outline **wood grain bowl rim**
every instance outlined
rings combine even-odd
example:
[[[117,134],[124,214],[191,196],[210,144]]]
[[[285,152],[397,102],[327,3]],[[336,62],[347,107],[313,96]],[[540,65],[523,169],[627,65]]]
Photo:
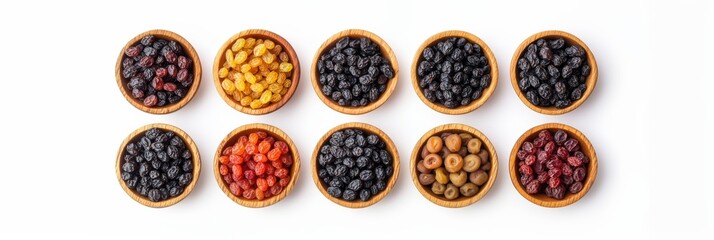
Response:
[[[124,139],[119,148],[115,162],[115,169],[116,175],[122,189],[135,201],[145,206],[155,208],[164,208],[176,204],[188,196],[195,187],[200,176],[201,165],[200,154],[196,145],[192,138],[183,130],[175,126],[163,123],[152,123],[138,128],[131,133]],[[125,181],[121,178],[121,167],[124,162],[123,157],[127,144],[132,141],[139,139],[143,133],[152,128],[157,128],[165,131],[169,131],[173,132],[183,140],[190,151],[192,155],[193,170],[192,173],[193,177],[191,181],[180,195],[161,201],[155,202],[151,201],[146,197],[141,196],[133,190],[128,188]]]
[[[253,208],[260,208],[270,206],[277,203],[285,198],[294,188],[300,172],[300,159],[298,150],[295,144],[287,134],[279,128],[271,125],[260,123],[251,123],[239,127],[235,129],[228,134],[223,139],[218,146],[213,158],[213,166],[214,176],[219,187],[225,194],[228,198],[242,206]],[[287,143],[290,149],[291,154],[293,158],[293,164],[290,170],[290,181],[280,194],[261,200],[253,199],[249,200],[233,195],[220,174],[219,167],[219,159],[223,150],[226,146],[234,144],[240,136],[246,135],[258,131],[264,131],[277,140],[283,141]]]
[[[433,35],[424,41],[419,47],[413,59],[411,69],[411,81],[415,92],[423,103],[432,109],[438,112],[451,115],[456,115],[468,113],[477,109],[487,102],[494,92],[498,84],[498,65],[495,56],[488,45],[483,40],[471,33],[459,30],[448,30]],[[466,38],[469,42],[477,44],[481,47],[482,51],[487,59],[490,67],[491,83],[482,93],[481,97],[473,101],[469,104],[465,106],[460,106],[456,108],[448,108],[440,104],[430,102],[424,95],[421,88],[419,86],[417,73],[418,63],[421,58],[422,53],[425,48],[434,45],[436,41],[437,41],[453,37],[461,37]]]
[[[252,115],[261,115],[273,112],[284,106],[292,97],[296,91],[300,80],[300,63],[297,54],[291,44],[283,37],[271,31],[262,29],[248,29],[240,32],[229,38],[221,47],[215,57],[212,72],[215,87],[217,91],[226,104],[241,112]],[[240,38],[269,39],[282,46],[283,51],[287,53],[291,64],[293,64],[292,76],[287,79],[292,79],[292,84],[285,95],[281,100],[276,103],[271,103],[267,106],[256,109],[241,106],[239,102],[225,92],[221,85],[219,74],[219,70],[225,62],[225,54],[226,50],[231,48],[235,41]]]
[[[511,152],[509,160],[509,171],[511,180],[513,185],[522,197],[535,204],[543,207],[554,208],[567,206],[576,202],[586,195],[594,183],[597,175],[598,167],[598,162],[596,153],[593,146],[586,136],[577,129],[568,125],[560,123],[546,123],[534,127],[528,130],[521,135],[514,145]],[[579,141],[580,149],[590,160],[588,167],[587,177],[584,181],[584,185],[582,190],[576,194],[566,193],[564,198],[560,200],[548,197],[543,193],[536,194],[532,195],[527,193],[519,180],[519,174],[517,170],[517,153],[524,141],[531,140],[537,136],[538,132],[545,129],[553,131],[558,130],[562,130],[566,132],[569,138],[574,138]]]
[[[410,172],[412,181],[419,192],[428,200],[437,205],[450,208],[458,208],[470,205],[480,200],[489,192],[496,180],[498,173],[498,157],[494,146],[490,140],[481,132],[477,129],[467,125],[458,123],[451,123],[435,127],[426,132],[417,142],[414,147],[410,159]],[[450,201],[442,196],[437,196],[419,182],[416,168],[417,160],[421,152],[422,148],[430,137],[438,135],[445,132],[449,132],[468,133],[481,140],[489,154],[489,160],[492,166],[488,173],[489,177],[485,185],[479,187],[479,191],[476,195],[469,197],[460,196],[459,198]]]
[[[180,109],[190,102],[197,92],[201,82],[202,68],[199,56],[191,44],[184,38],[178,34],[171,31],[160,29],[155,29],[143,32],[128,41],[119,54],[115,68],[115,75],[118,86],[123,96],[131,105],[140,110],[152,114],[166,114],[174,112]],[[147,107],[143,105],[143,102],[133,98],[130,91],[127,87],[128,79],[123,78],[122,73],[121,75],[123,69],[122,64],[124,58],[124,54],[127,49],[138,42],[147,35],[153,35],[168,40],[172,40],[180,43],[185,53],[192,61],[194,79],[192,84],[185,96],[178,102],[172,104],[168,104],[161,107]]]
[[[377,203],[389,194],[394,187],[399,175],[400,165],[398,151],[395,145],[389,136],[377,127],[366,123],[356,122],[351,122],[347,123],[341,124],[331,129],[323,135],[317,143],[312,154],[311,163],[312,177],[316,186],[325,197],[331,201],[341,206],[349,208],[362,208],[370,206]],[[351,201],[340,199],[333,197],[326,191],[327,187],[320,180],[317,173],[317,159],[320,149],[333,133],[345,129],[359,129],[371,134],[379,136],[382,141],[384,141],[387,147],[387,151],[392,155],[392,165],[394,169],[385,189],[377,194],[371,197],[368,201],[364,202],[358,199]]]
[[[510,73],[512,87],[522,102],[533,111],[549,115],[558,115],[567,113],[574,110],[584,103],[594,90],[598,79],[598,69],[596,60],[592,51],[585,43],[574,35],[567,32],[556,30],[549,30],[536,33],[525,39],[516,50],[511,60]],[[586,51],[587,61],[591,68],[590,74],[586,80],[586,89],[581,98],[571,103],[568,107],[561,109],[553,107],[543,107],[537,106],[528,101],[524,94],[520,89],[518,85],[518,74],[517,63],[519,58],[528,45],[542,38],[554,38],[556,37],[562,37],[568,44],[572,44],[580,46]]]
[[[314,91],[323,103],[334,110],[345,114],[356,115],[367,113],[376,109],[385,103],[396,89],[399,73],[399,65],[395,54],[387,42],[377,35],[366,30],[358,29],[348,29],[339,32],[328,38],[320,47],[314,56],[311,67],[311,80]],[[366,37],[378,45],[384,58],[388,59],[394,71],[394,77],[388,80],[387,88],[384,93],[380,96],[378,100],[361,107],[357,107],[341,106],[334,101],[323,94],[320,88],[318,72],[317,67],[317,63],[321,55],[330,48],[334,46],[343,37],[357,38]]]

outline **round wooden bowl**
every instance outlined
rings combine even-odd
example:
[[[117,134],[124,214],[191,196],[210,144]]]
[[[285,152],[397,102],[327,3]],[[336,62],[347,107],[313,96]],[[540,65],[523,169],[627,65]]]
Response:
[[[123,190],[133,199],[143,205],[154,208],[161,208],[173,205],[179,202],[188,196],[196,185],[200,175],[201,164],[199,151],[195,143],[189,135],[179,128],[168,124],[160,123],[153,123],[141,127],[137,129],[124,139],[117,153],[115,170],[117,178]],[[173,132],[183,140],[188,148],[192,155],[193,170],[192,174],[193,178],[189,184],[185,188],[183,192],[178,196],[161,201],[155,202],[151,201],[146,197],[140,195],[133,190],[128,188],[125,182],[121,177],[121,167],[124,163],[123,156],[125,155],[126,145],[139,139],[143,134],[143,133],[152,128],[157,128],[165,131],[169,131]]]
[[[394,91],[396,87],[398,79],[399,67],[395,54],[390,47],[382,38],[371,32],[359,29],[348,29],[335,34],[326,40],[320,47],[313,59],[311,70],[311,75],[312,85],[314,90],[322,102],[334,110],[345,114],[356,115],[367,113],[375,109],[384,104]],[[319,82],[319,73],[317,69],[317,63],[321,55],[336,45],[337,41],[344,37],[357,38],[365,37],[368,38],[379,46],[380,51],[386,60],[387,58],[394,71],[394,77],[388,80],[386,91],[375,101],[364,106],[357,107],[341,106],[331,99],[322,93]]]
[[[515,52],[512,59],[510,68],[511,84],[521,101],[532,110],[543,114],[552,115],[558,115],[567,113],[575,109],[586,101],[594,89],[598,78],[598,69],[596,61],[592,52],[586,44],[574,35],[566,32],[555,30],[550,30],[537,33],[529,37],[521,43]],[[571,103],[568,107],[561,109],[554,107],[543,107],[537,106],[528,101],[524,93],[520,89],[518,85],[518,73],[517,64],[518,60],[528,45],[542,38],[556,38],[561,36],[567,44],[576,45],[580,46],[586,51],[587,57],[587,62],[591,69],[591,73],[587,78],[585,83],[587,88],[580,99]]]
[[[553,208],[558,207],[563,207],[571,204],[582,198],[589,190],[594,182],[597,174],[598,164],[596,153],[590,141],[579,130],[567,125],[559,123],[546,123],[532,128],[528,130],[518,139],[513,148],[510,156],[509,165],[510,178],[514,186],[523,197],[535,204],[545,207]],[[522,186],[519,180],[519,175],[517,167],[517,153],[521,146],[526,141],[531,140],[537,137],[538,132],[545,129],[553,131],[562,130],[566,132],[570,138],[576,139],[580,145],[580,149],[590,160],[588,166],[586,179],[584,181],[584,185],[582,190],[575,194],[567,193],[563,199],[559,200],[549,197],[542,193],[532,195],[527,193],[524,186]]]
[[[131,39],[123,48],[118,56],[115,68],[115,74],[117,83],[122,94],[128,102],[138,109],[145,112],[153,114],[167,114],[178,110],[183,107],[193,98],[197,91],[201,82],[202,70],[201,63],[198,54],[190,43],[181,36],[173,32],[166,30],[156,29],[144,32]],[[176,41],[180,44],[186,54],[193,62],[193,83],[184,97],[179,101],[175,103],[165,105],[161,107],[147,107],[143,105],[143,102],[132,97],[131,90],[127,86],[129,79],[124,78],[121,74],[123,69],[122,63],[126,49],[134,45],[147,35],[153,35],[163,39]]]
[[[400,165],[398,151],[391,138],[378,128],[374,126],[365,123],[351,122],[339,125],[331,129],[323,135],[316,145],[311,159],[312,177],[315,184],[320,191],[327,199],[344,207],[351,208],[362,208],[370,206],[378,202],[386,196],[393,188],[398,178]],[[390,178],[385,189],[377,194],[371,197],[368,201],[364,202],[358,199],[352,201],[348,201],[331,196],[327,191],[327,186],[321,182],[318,176],[317,159],[321,147],[330,137],[333,133],[346,129],[359,129],[378,136],[385,142],[388,151],[393,159],[392,163],[393,167],[393,174]]]
[[[423,135],[416,144],[411,155],[410,168],[411,176],[416,188],[425,198],[434,203],[443,207],[456,208],[464,207],[472,204],[484,197],[491,188],[495,181],[498,171],[498,159],[496,151],[493,145],[487,137],[480,131],[471,126],[455,123],[438,126],[430,130]],[[489,177],[488,181],[481,187],[476,195],[469,197],[460,196],[452,200],[447,199],[443,196],[437,195],[432,192],[428,186],[422,185],[419,181],[416,166],[419,160],[421,151],[428,139],[433,136],[438,136],[444,132],[467,133],[481,140],[484,148],[488,151],[491,164],[491,168],[488,173]]]
[[[455,115],[468,113],[482,106],[490,97],[496,89],[498,81],[498,68],[496,59],[488,45],[475,35],[464,31],[455,30],[451,30],[438,33],[432,36],[422,43],[418,49],[413,59],[411,73],[411,81],[414,89],[422,102],[434,110],[446,114]],[[419,60],[422,59],[422,53],[424,49],[432,45],[436,42],[450,37],[462,37],[468,40],[469,42],[478,44],[488,61],[491,69],[490,73],[491,77],[491,84],[485,89],[484,89],[480,98],[473,101],[468,105],[455,108],[448,108],[440,104],[434,103],[428,100],[424,95],[421,88],[419,86],[417,71]]]
[[[292,46],[289,42],[279,35],[270,31],[261,29],[248,29],[235,34],[224,43],[219,50],[214,61],[213,70],[213,74],[214,84],[220,96],[228,105],[241,112],[253,115],[261,115],[270,113],[279,109],[288,102],[295,92],[300,81],[300,65],[298,57]],[[226,94],[221,85],[219,74],[219,70],[224,64],[226,60],[225,55],[226,50],[231,48],[234,42],[240,38],[270,39],[277,45],[281,45],[283,49],[288,55],[290,63],[293,64],[293,74],[287,78],[292,80],[292,84],[281,100],[276,103],[270,103],[269,105],[256,109],[242,106],[239,101],[235,100],[233,97]]]
[[[280,201],[288,195],[295,186],[300,170],[300,160],[298,150],[294,143],[288,135],[279,128],[267,124],[257,123],[253,123],[238,127],[229,133],[218,146],[214,156],[213,167],[215,178],[220,188],[230,199],[239,204],[246,207],[257,208],[266,207],[274,204]],[[286,142],[290,148],[290,152],[294,161],[290,168],[290,182],[280,194],[262,200],[252,199],[247,199],[233,195],[230,191],[229,186],[224,182],[223,178],[220,174],[219,168],[220,164],[219,159],[224,148],[231,145],[235,144],[241,136],[247,135],[259,131],[263,131],[277,140]]]

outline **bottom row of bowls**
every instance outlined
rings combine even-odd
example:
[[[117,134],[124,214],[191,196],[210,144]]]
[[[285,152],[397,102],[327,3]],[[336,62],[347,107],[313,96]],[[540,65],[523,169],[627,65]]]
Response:
[[[367,207],[381,200],[390,192],[398,178],[400,165],[398,152],[392,140],[378,128],[364,123],[345,123],[330,130],[318,141],[311,158],[312,177],[320,192],[328,199],[344,207],[355,208]],[[513,185],[524,198],[542,207],[562,207],[576,202],[588,192],[597,174],[597,157],[589,140],[578,129],[559,123],[548,123],[531,128],[517,140],[510,155],[509,170]],[[445,124],[432,129],[425,133],[416,144],[410,158],[410,173],[417,190],[429,201],[444,207],[463,207],[478,201],[486,195],[495,181],[498,171],[498,159],[494,146],[485,135],[475,128],[461,124]],[[274,204],[286,197],[294,187],[300,171],[301,161],[295,144],[281,129],[265,124],[255,123],[242,126],[229,133],[218,146],[214,156],[213,167],[215,178],[222,191],[233,201],[246,207],[264,207]],[[156,123],[138,128],[123,141],[117,155],[116,172],[120,185],[131,198],[146,206],[160,208],[170,206],[184,199],[194,188],[199,177],[201,165],[200,156],[195,143],[184,131],[172,125]]]

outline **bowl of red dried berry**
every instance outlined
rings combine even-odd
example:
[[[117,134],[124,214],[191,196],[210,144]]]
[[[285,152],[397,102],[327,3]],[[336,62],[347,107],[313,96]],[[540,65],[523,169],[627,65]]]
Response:
[[[515,91],[523,103],[534,111],[549,115],[558,115],[572,111],[585,102],[595,88],[598,76],[598,70],[596,61],[592,52],[585,43],[575,36],[567,32],[551,30],[537,33],[524,40],[515,52],[512,59],[510,69],[511,83]]]
[[[122,94],[128,102],[138,109],[148,113],[157,114],[167,114],[178,110],[187,104],[196,93],[200,83],[202,70],[198,54],[188,41],[176,33],[165,30],[151,30],[140,34],[129,41],[120,52],[115,69],[116,80]]]
[[[117,155],[116,164],[116,174],[122,189],[133,199],[143,205],[156,208],[167,207],[177,203],[187,197],[196,185],[200,173],[201,163],[197,146],[187,133],[175,126],[159,123],[155,123],[138,128],[123,141]]]
[[[239,204],[248,207],[257,208],[269,206],[278,202],[287,196],[294,187],[300,170],[300,158],[296,147],[288,135],[278,128],[267,124],[255,123],[239,127],[229,133],[219,145],[214,158],[214,175],[221,189],[230,199]]]
[[[517,191],[526,199],[538,205],[545,207],[563,207],[571,204],[579,200],[588,192],[595,180],[597,173],[598,163],[595,151],[589,140],[578,130],[568,125],[557,123],[548,123],[531,128],[520,137],[513,147],[510,158],[509,169],[512,182]]]

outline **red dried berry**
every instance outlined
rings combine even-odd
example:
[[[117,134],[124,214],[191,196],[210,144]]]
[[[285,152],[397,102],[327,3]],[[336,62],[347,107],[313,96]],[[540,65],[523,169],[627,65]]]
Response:
[[[568,164],[574,167],[578,167],[578,166],[582,165],[582,160],[578,158],[571,156],[572,157],[568,157],[567,160]]]
[[[533,173],[533,171],[531,167],[527,165],[522,165],[521,167],[520,165],[519,172],[522,174],[528,175],[532,175]]]
[[[285,154],[289,153],[289,147],[287,143],[282,141],[277,141],[273,144],[275,149],[278,149],[283,153],[281,154]]]
[[[287,187],[288,183],[289,185],[290,180],[286,178],[280,178],[279,182],[278,180],[279,186],[283,187]]]
[[[279,178],[287,178],[288,174],[288,170],[284,168],[279,168],[281,169],[276,169],[274,175]]]
[[[556,178],[550,178],[548,181],[548,185],[552,188],[556,188],[561,185],[559,184],[561,183],[560,178],[554,177]]]

